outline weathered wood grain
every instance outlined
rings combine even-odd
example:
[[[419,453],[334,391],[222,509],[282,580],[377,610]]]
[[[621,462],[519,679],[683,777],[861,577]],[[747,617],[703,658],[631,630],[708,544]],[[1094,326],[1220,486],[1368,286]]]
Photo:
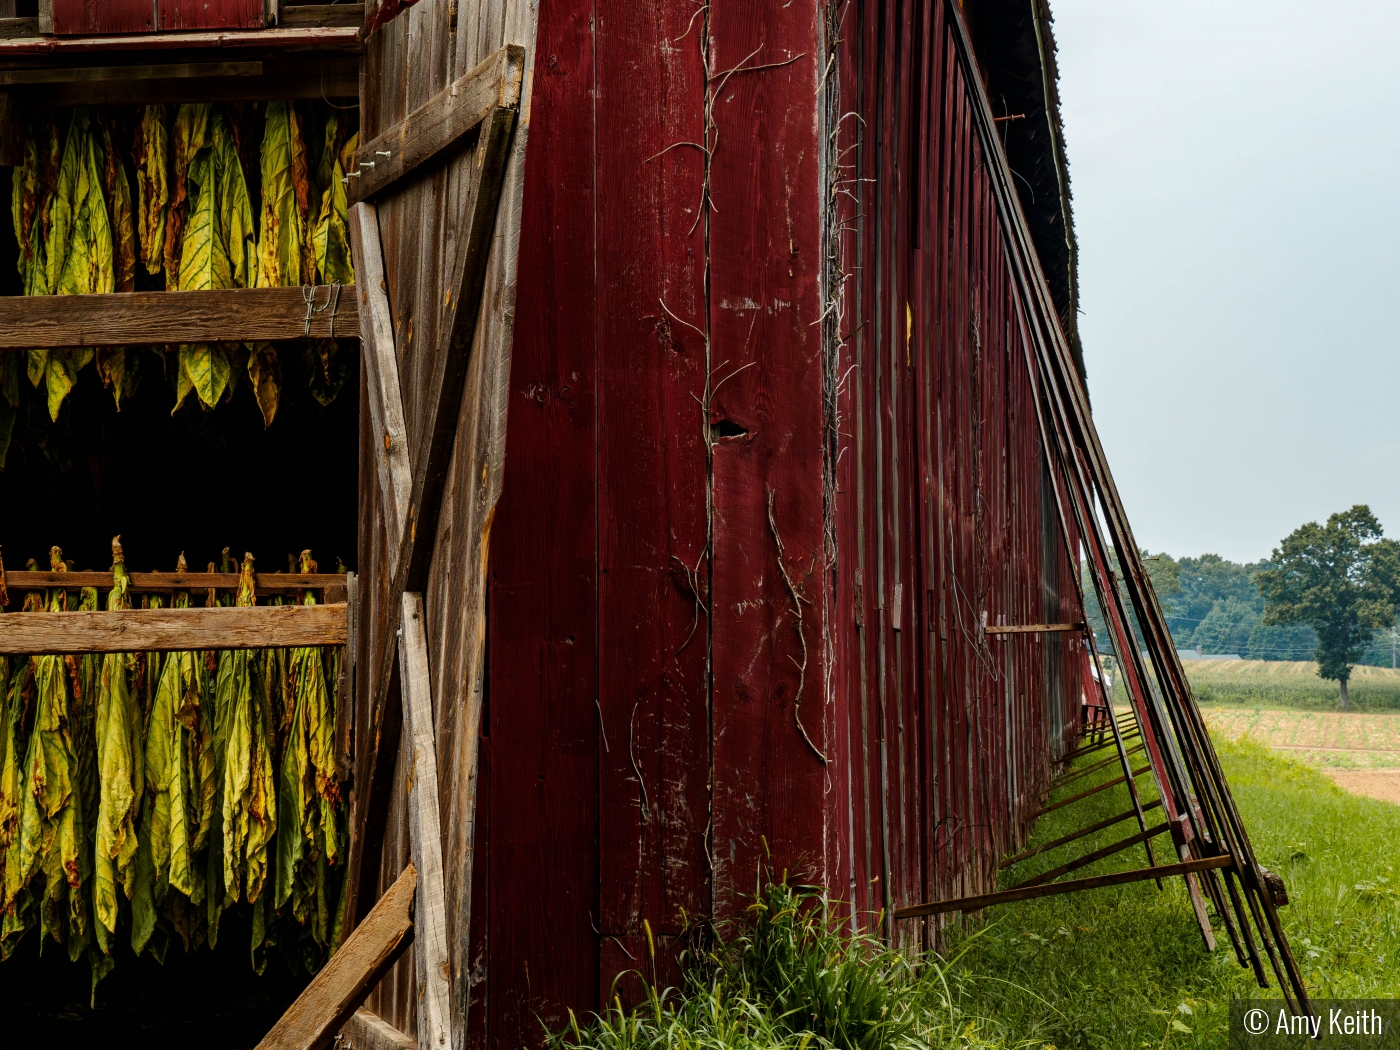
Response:
[[[344,1050],[416,1050],[417,1042],[369,1010],[357,1009],[340,1031]]]
[[[363,4],[355,3],[338,4],[315,4],[281,5],[277,25],[282,28],[317,27],[359,27],[363,22]]]
[[[1050,624],[1006,625],[999,626],[990,625],[985,628],[985,632],[991,635],[1054,633],[1080,632],[1085,630],[1085,625],[1081,623],[1054,623]]]
[[[258,1045],[256,1050],[325,1050],[362,1003],[367,994],[414,938],[413,908],[418,879],[411,863]]]
[[[0,297],[0,350],[196,342],[270,341],[353,336],[359,331],[358,304],[354,286],[342,286],[334,306],[312,315],[309,337],[306,328],[307,307],[301,287],[177,292],[142,292],[92,295]],[[329,286],[317,286],[314,305],[324,308],[334,294]]]
[[[264,0],[157,0],[160,31],[167,32],[224,29],[255,30],[264,26]],[[266,0],[274,17],[268,24],[274,24],[278,0]]]
[[[116,33],[143,33],[155,30],[158,4],[149,0],[105,0],[96,4],[83,0],[51,0],[52,33],[62,36],[89,35]]]
[[[10,39],[18,37],[33,37],[39,35],[39,18],[32,17],[12,17],[0,18],[0,39]]]
[[[445,1050],[453,1045],[451,998],[453,962],[449,954],[444,884],[437,753],[435,738],[427,637],[422,594],[411,592],[403,594],[399,654],[404,729],[410,757],[408,776],[408,811],[413,863],[420,873],[417,896],[415,961],[419,998],[418,1039],[421,1050]]]
[[[241,578],[239,573],[191,573],[135,572],[129,574],[130,590],[134,592],[168,592],[178,590],[237,590]],[[113,583],[113,573],[78,571],[58,573],[43,571],[6,571],[3,576],[6,586],[17,593],[27,590],[60,587],[75,589],[83,587],[110,588]],[[254,575],[255,590],[258,595],[285,594],[308,589],[315,590],[347,586],[346,574],[293,574],[259,573]]]
[[[505,46],[398,123],[360,148],[354,160],[358,176],[351,179],[346,195],[351,202],[367,200],[387,190],[402,179],[419,175],[478,128],[497,107],[514,109],[519,103],[524,56],[521,47]]]
[[[446,343],[434,357],[420,404],[420,442],[413,456],[412,477],[413,491],[395,569],[395,589],[421,590],[425,584],[456,435],[463,401],[462,397],[480,308],[515,110],[498,106],[484,119],[475,156],[477,178],[470,188],[457,245],[456,266],[446,285]],[[416,541],[420,535],[429,540],[420,545]]]
[[[0,616],[0,654],[75,653],[248,649],[290,646],[344,645],[348,636],[345,605],[287,605],[219,608],[152,609],[82,612],[32,612]]]
[[[67,37],[38,36],[0,39],[0,58],[15,55],[75,54],[110,51],[128,51],[193,50],[206,48],[288,50],[360,50],[359,29],[344,27],[295,27],[254,30],[205,32],[174,32],[157,34]],[[40,32],[44,31],[41,15]]]
[[[386,527],[390,537],[402,537],[412,494],[412,482],[392,318],[386,288],[377,212],[372,204],[360,202],[349,207],[348,224],[355,270],[358,276],[359,314],[369,410],[374,429],[375,461]],[[398,546],[391,543],[389,569],[391,576],[397,571]]]

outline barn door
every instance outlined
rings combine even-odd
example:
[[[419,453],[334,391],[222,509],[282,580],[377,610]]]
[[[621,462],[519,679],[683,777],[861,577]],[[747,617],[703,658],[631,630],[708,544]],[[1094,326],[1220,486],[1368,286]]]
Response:
[[[360,587],[349,886],[352,914],[362,919],[410,869],[417,874],[412,950],[370,996],[360,1020],[412,1033],[421,1047],[462,1047],[468,995],[465,947],[470,936],[476,757],[480,717],[485,558],[504,454],[505,402],[528,105],[527,51],[534,39],[533,7],[513,0],[426,0],[404,10],[371,3],[362,63],[360,148],[346,186],[362,322],[362,390],[359,554]]]

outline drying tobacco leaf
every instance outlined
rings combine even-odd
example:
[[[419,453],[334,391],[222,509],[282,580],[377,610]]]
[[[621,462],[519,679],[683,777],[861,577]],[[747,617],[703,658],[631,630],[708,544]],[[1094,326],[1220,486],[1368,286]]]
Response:
[[[133,220],[131,195],[124,164],[116,149],[110,130],[100,124],[96,126],[101,134],[102,158],[102,187],[108,207],[108,218],[113,240],[114,292],[129,292],[134,290],[136,259],[136,241]]]
[[[321,283],[353,284],[354,276],[347,222],[348,207],[344,181],[344,170],[341,157],[336,155],[331,140],[334,135],[334,117],[328,122],[327,143],[323,155],[332,158],[329,179],[320,202],[319,211],[312,235],[317,275]],[[358,138],[356,133],[344,146],[352,155],[357,146]]]
[[[258,899],[267,876],[268,846],[276,830],[275,791],[269,721],[264,690],[255,687],[249,652],[241,650],[233,654],[227,700],[228,733],[222,800],[225,899],[229,904],[242,898],[253,904]],[[236,604],[243,606],[255,605],[252,554],[245,554]]]
[[[282,386],[282,374],[277,349],[273,344],[265,342],[248,344],[249,355],[246,366],[256,400],[264,419],[265,427],[269,427],[275,418],[279,405]],[[0,459],[1,467],[4,459]]]
[[[122,402],[133,396],[139,387],[141,376],[141,355],[138,348],[97,348],[96,353],[96,370],[105,387],[111,390],[119,412]]]
[[[22,280],[23,294],[47,294],[43,227],[46,196],[41,197],[40,158],[40,145],[33,132],[25,138],[22,164],[14,168],[12,174],[12,221],[18,246],[17,265]]]
[[[142,261],[148,273],[153,275],[163,271],[167,215],[170,200],[167,169],[169,153],[165,106],[149,105],[144,108],[135,148],[138,200],[137,222]]]
[[[292,105],[287,102],[272,102],[268,106],[261,157],[262,201],[259,233],[257,287],[272,287],[304,284],[310,276],[310,269],[304,269],[308,194],[305,154],[299,127]]]
[[[117,885],[121,886],[128,899],[133,896],[137,839],[135,823],[144,789],[144,749],[142,745],[142,714],[130,686],[131,656],[113,653],[104,655],[96,715],[96,743],[99,772],[99,796],[95,840],[96,881],[95,894],[97,919],[106,930],[115,934],[118,917]],[[119,537],[113,539],[113,565],[114,585],[106,600],[108,610],[130,609],[129,584]]]
[[[181,253],[184,241],[184,229],[189,206],[187,177],[195,156],[205,145],[211,106],[206,103],[181,105],[176,116],[171,170],[172,176],[165,227],[164,262],[167,288],[177,288],[181,266]]]

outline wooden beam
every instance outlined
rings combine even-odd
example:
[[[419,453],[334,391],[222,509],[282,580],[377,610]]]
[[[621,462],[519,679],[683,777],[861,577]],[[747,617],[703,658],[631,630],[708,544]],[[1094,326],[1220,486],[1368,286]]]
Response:
[[[1035,819],[1104,790],[1125,782],[1128,778],[1124,776],[1120,776],[1112,780],[1107,781],[1070,797],[1045,807],[1035,815]],[[1135,778],[1152,769],[1150,764],[1133,771],[1131,775]]]
[[[278,25],[283,28],[312,27],[353,27],[357,29],[362,25],[364,17],[363,5],[358,3],[330,4],[308,4],[288,5],[284,3],[280,8]]]
[[[411,854],[419,873],[416,915],[417,1028],[421,1050],[448,1050],[453,1046],[451,1009],[452,963],[447,947],[447,924],[437,761],[424,607],[421,593],[411,592],[403,594],[399,651],[404,730],[409,750],[408,811]]]
[[[1170,831],[1170,824],[1163,823],[1116,841],[1108,845],[1027,880],[1020,885],[1029,886],[1047,883],[1063,875],[1084,867],[1162,834]]]
[[[315,292],[316,307],[328,307],[312,316],[309,335],[306,329],[307,305],[300,287],[177,292],[145,292],[60,296],[0,296],[0,350],[205,342],[280,341],[357,335],[360,326],[354,285],[341,288],[333,309],[327,306],[333,294],[329,286],[318,286]]]
[[[263,73],[255,77],[159,77],[147,80],[65,81],[59,83],[15,88],[25,105],[43,108],[76,105],[149,105],[182,102],[261,102],[303,98],[356,98],[360,89],[360,58],[334,52],[308,56],[279,55],[262,57]]]
[[[417,887],[417,872],[411,863],[257,1046],[257,1050],[325,1050],[356,1012],[368,994],[411,943],[415,934],[412,908]]]
[[[1085,623],[1057,623],[1051,624],[1017,625],[989,626],[985,628],[985,633],[991,635],[1081,632],[1085,630]]]
[[[308,50],[341,50],[358,51],[360,47],[359,29],[346,27],[297,27],[254,30],[176,32],[88,37],[59,37],[46,36],[0,39],[0,58],[16,55],[74,54],[121,51],[192,50],[212,48],[227,49]],[[43,33],[42,14],[39,27]]]
[[[0,616],[0,654],[71,654],[116,652],[254,649],[276,647],[344,645],[347,639],[346,605],[302,605],[73,612],[27,612]]]
[[[994,905],[1092,889],[1122,885],[1213,869],[1233,867],[1233,859],[1229,856],[1217,856],[1173,864],[1140,869],[1064,882],[1020,887],[1005,891],[928,903],[895,910],[894,919],[903,919],[956,912],[970,912]]]
[[[511,45],[501,48],[405,118],[359,149],[354,159],[357,176],[351,177],[346,194],[352,203],[378,196],[405,178],[418,174],[457,146],[498,108],[514,109],[519,105],[524,61],[523,49]]]
[[[455,273],[447,286],[451,290],[448,308],[447,344],[435,357],[425,385],[422,413],[423,427],[411,470],[413,491],[396,566],[394,592],[425,589],[441,504],[461,410],[463,392],[476,327],[515,111],[499,106],[483,122],[475,157],[477,176],[465,208]]]
[[[262,76],[264,63],[257,61],[234,62],[173,63],[160,65],[130,65],[118,66],[8,69],[0,71],[0,86],[152,79],[182,79],[206,77],[247,77]]]
[[[365,365],[368,404],[375,436],[374,445],[379,486],[384,506],[386,531],[389,538],[389,573],[391,580],[397,571],[398,541],[402,538],[413,489],[393,327],[389,303],[376,209],[372,204],[361,202],[351,205],[347,217],[354,267],[356,272],[362,355]]]
[[[40,35],[39,19],[33,15],[26,17],[8,17],[0,18],[0,39],[10,39],[24,37],[34,37]]]
[[[135,572],[129,574],[131,592],[166,593],[181,590],[237,590],[241,577],[239,573],[185,573]],[[74,590],[84,587],[111,589],[114,575],[110,572],[87,572],[9,571],[4,573],[5,586],[17,594],[24,591],[61,587]],[[304,574],[258,573],[254,576],[255,592],[260,595],[287,594],[305,590],[322,590],[347,586],[347,576],[343,574]]]
[[[417,1042],[375,1014],[365,1009],[357,1009],[341,1030],[341,1045],[348,1050],[417,1050]]]

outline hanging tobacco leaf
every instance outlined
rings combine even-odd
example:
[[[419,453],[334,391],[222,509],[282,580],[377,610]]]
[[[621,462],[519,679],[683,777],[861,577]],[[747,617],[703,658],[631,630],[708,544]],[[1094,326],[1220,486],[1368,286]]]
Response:
[[[96,740],[99,774],[99,799],[95,833],[96,913],[101,926],[115,934],[118,917],[118,884],[129,899],[133,896],[137,839],[135,824],[144,790],[144,748],[142,744],[142,713],[129,683],[133,661],[129,654],[104,654],[96,714]],[[129,582],[119,537],[113,539],[113,566],[114,584],[106,602],[109,610],[130,609]]]
[[[113,290],[117,292],[129,292],[134,290],[136,263],[136,242],[130,189],[124,164],[117,150],[109,129],[98,123],[97,128],[101,135],[102,157],[102,188],[108,207],[108,218],[113,240]]]
[[[134,395],[139,387],[141,378],[141,354],[138,348],[108,348],[97,348],[95,359],[97,372],[104,386],[112,391],[119,412],[121,408],[121,403]]]
[[[187,179],[191,165],[197,153],[205,147],[211,106],[206,103],[181,105],[177,113],[174,129],[174,141],[171,168],[172,177],[167,211],[163,257],[167,288],[177,288],[181,269],[181,253],[184,242],[184,229],[189,207]]]
[[[329,180],[321,198],[317,219],[313,229],[312,237],[318,280],[322,283],[353,284],[354,276],[347,222],[348,208],[344,180],[344,170],[340,156],[336,155],[333,142],[335,124],[333,119],[328,122],[327,141],[323,156],[330,158]],[[358,137],[357,133],[344,145],[351,155],[357,147]]]
[[[138,201],[137,222],[142,262],[149,274],[159,274],[164,267],[167,215],[170,199],[167,171],[169,156],[168,136],[165,125],[166,111],[163,105],[147,105],[143,111],[134,153],[137,172],[137,195]]]
[[[276,829],[275,792],[269,722],[265,690],[256,689],[248,651],[241,650],[233,654],[228,713],[228,734],[222,802],[225,900],[231,902],[241,898],[256,903],[267,879],[268,848]],[[236,604],[242,606],[255,604],[252,554],[245,554]]]
[[[43,228],[45,216],[40,206],[49,202],[41,197],[40,162],[40,144],[32,132],[25,137],[23,163],[12,170],[12,222],[18,244],[17,266],[22,280],[23,294],[47,294]]]
[[[261,342],[248,345],[249,354],[247,369],[257,403],[264,419],[265,427],[271,426],[279,406],[282,386],[282,374],[276,347],[272,343]]]
[[[306,161],[298,122],[291,104],[286,102],[269,103],[261,155],[262,201],[259,233],[257,287],[293,286],[306,283],[313,271],[304,267],[308,201]]]

